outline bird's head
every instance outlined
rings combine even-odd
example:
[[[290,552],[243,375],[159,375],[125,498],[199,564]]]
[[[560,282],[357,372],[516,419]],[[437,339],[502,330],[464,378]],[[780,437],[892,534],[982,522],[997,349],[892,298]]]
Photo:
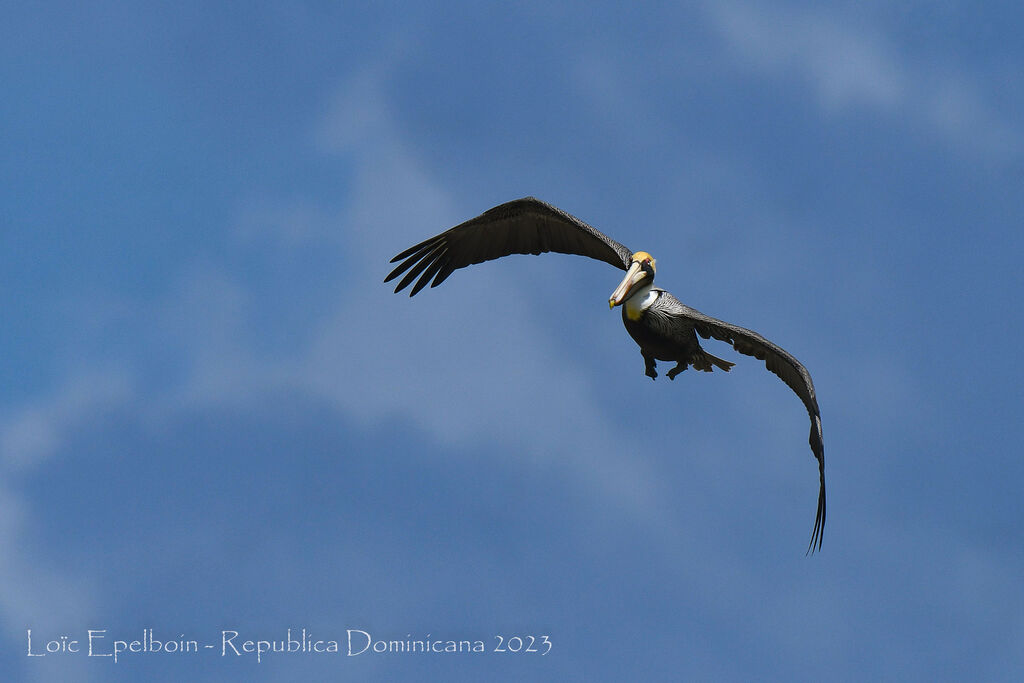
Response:
[[[631,263],[624,278],[609,298],[609,304],[610,308],[621,305],[640,289],[651,284],[655,274],[655,259],[647,252],[641,251],[633,254]]]

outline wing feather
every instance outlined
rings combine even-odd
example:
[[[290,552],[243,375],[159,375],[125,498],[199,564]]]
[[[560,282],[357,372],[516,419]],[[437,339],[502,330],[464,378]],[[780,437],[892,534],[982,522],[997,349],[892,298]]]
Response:
[[[474,218],[411,247],[395,256],[390,262],[400,262],[384,280],[388,282],[409,270],[394,289],[400,291],[415,281],[409,296],[414,295],[428,284],[434,288],[459,268],[513,254],[539,254],[549,252],[576,254],[604,261],[624,270],[629,267],[632,251],[577,218],[532,196],[499,205]]]
[[[816,517],[808,552],[812,553],[821,548],[826,512],[826,499],[823,438],[820,413],[812,380],[808,371],[796,358],[780,347],[753,331],[713,318],[683,304],[665,291],[661,297],[668,297],[666,307],[673,316],[684,317],[692,322],[697,333],[704,339],[711,338],[729,343],[738,352],[764,361],[766,368],[785,382],[802,401],[810,417],[809,445],[818,463],[819,473],[819,490]]]
[[[407,261],[410,265],[415,264],[403,278],[399,283],[398,287],[403,288],[407,286],[420,275],[423,270],[435,263],[438,257],[438,253],[443,250],[444,244],[437,244],[424,254],[417,254],[418,261],[414,260]],[[422,285],[417,283],[418,287]]]

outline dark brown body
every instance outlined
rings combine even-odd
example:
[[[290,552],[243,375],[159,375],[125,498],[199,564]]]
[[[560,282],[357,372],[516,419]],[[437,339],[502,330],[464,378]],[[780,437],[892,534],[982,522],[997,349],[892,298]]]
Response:
[[[628,306],[622,306],[622,319],[627,331],[640,347],[645,363],[645,374],[653,379],[657,377],[655,360],[674,361],[678,364],[666,374],[671,379],[691,365],[698,370],[709,372],[716,366],[727,372],[734,364],[716,357],[703,350],[699,343],[693,320],[679,315],[680,311],[677,307],[687,308],[665,290],[655,288],[656,297],[651,305],[642,312],[637,320],[630,319]]]

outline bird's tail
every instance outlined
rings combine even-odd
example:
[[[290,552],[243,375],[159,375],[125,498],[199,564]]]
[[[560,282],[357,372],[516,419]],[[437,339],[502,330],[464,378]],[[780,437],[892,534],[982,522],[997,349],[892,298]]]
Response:
[[[691,364],[695,369],[707,372],[711,372],[714,368],[711,366],[717,367],[724,371],[728,372],[735,364],[717,357],[700,348],[699,353],[694,354]]]

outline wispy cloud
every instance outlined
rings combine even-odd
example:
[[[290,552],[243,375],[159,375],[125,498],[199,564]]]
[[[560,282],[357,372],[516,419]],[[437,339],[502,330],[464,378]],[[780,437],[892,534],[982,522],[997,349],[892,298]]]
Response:
[[[0,418],[0,499],[0,587],[0,624],[13,642],[21,642],[27,627],[43,633],[65,632],[71,625],[83,625],[95,606],[95,592],[87,580],[76,572],[50,566],[36,555],[32,534],[32,510],[25,498],[11,483],[43,465],[73,438],[76,433],[132,399],[135,392],[133,378],[125,368],[96,368],[73,375],[51,392]],[[55,662],[52,667],[73,671],[71,662]],[[45,675],[56,675],[54,668],[46,668]]]
[[[846,21],[829,10],[816,7],[804,9],[733,2],[709,2],[705,6],[712,25],[742,67],[780,78],[798,78],[812,89],[821,108],[833,113],[855,107],[903,118],[908,126],[921,127],[959,152],[998,162],[1017,157],[1023,149],[1021,128],[1002,117],[984,91],[981,76],[942,65],[917,63],[900,54],[882,30],[863,23]]]
[[[0,434],[0,460],[8,471],[17,470],[38,464],[56,451],[69,433],[87,424],[108,409],[121,405],[133,395],[133,382],[130,374],[123,366],[101,370],[96,368],[71,376],[50,396],[41,398],[21,407],[3,418],[3,428]]]

